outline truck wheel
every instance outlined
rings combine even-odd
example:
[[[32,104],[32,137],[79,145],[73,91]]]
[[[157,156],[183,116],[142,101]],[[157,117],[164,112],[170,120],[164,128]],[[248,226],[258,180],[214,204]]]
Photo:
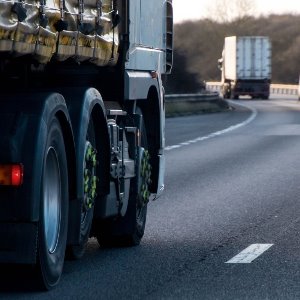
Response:
[[[84,255],[88,241],[89,236],[93,218],[94,203],[96,196],[96,191],[98,178],[96,177],[97,160],[96,141],[93,120],[91,119],[89,123],[88,130],[86,136],[86,143],[81,147],[84,147],[83,156],[79,159],[82,163],[83,173],[82,171],[83,176],[82,181],[83,186],[84,194],[81,210],[80,238],[80,245],[72,245],[68,246],[67,251],[67,257],[70,259],[80,259]]]
[[[147,209],[147,205],[150,195],[149,188],[151,172],[150,158],[148,148],[146,130],[143,122],[141,130],[141,144],[142,148],[136,169],[136,176],[130,181],[130,192],[127,211],[124,217],[120,217],[115,220],[109,220],[101,222],[101,229],[98,231],[97,238],[99,244],[104,247],[119,246],[132,246],[139,245],[143,236],[146,222]],[[137,110],[139,114],[142,114],[139,108]]]
[[[67,236],[68,212],[68,178],[66,154],[62,130],[59,122],[57,118],[53,117],[49,124],[43,162],[43,168],[41,190],[40,217],[39,224],[38,251],[39,277],[43,283],[42,287],[49,290],[57,284],[61,276],[63,268]]]

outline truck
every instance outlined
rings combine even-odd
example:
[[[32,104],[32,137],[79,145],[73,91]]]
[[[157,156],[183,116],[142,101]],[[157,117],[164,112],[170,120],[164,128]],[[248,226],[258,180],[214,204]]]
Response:
[[[224,99],[237,99],[241,96],[246,95],[252,98],[257,98],[268,99],[270,94],[271,76],[271,43],[269,38],[265,36],[231,36],[225,38],[222,56],[218,61],[218,66],[221,71],[221,93]]]
[[[164,152],[165,141],[164,132],[165,122],[164,77],[171,72],[173,60],[173,15],[172,0],[106,0],[12,1],[0,0],[0,192],[0,263],[30,266],[30,270],[34,270],[34,281],[40,288],[48,290],[56,286],[60,280],[65,258],[78,259],[84,256],[89,237],[95,237],[100,246],[134,246],[140,243],[144,233],[148,202],[158,198],[164,190],[165,157]]]

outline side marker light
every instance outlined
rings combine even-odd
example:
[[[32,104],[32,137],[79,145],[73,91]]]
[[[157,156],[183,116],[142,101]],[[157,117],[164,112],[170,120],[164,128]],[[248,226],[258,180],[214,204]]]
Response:
[[[24,169],[22,164],[0,164],[0,186],[18,186],[22,185],[23,181],[23,175]]]

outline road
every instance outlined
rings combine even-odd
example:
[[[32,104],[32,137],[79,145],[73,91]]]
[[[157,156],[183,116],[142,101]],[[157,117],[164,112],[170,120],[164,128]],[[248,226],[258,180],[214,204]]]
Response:
[[[164,195],[158,200],[149,204],[147,226],[142,244],[138,247],[117,249],[100,249],[94,239],[90,240],[87,254],[79,262],[66,261],[63,275],[58,288],[46,293],[34,292],[27,289],[22,273],[14,274],[1,272],[0,298],[7,299],[300,299],[300,109],[300,104],[292,96],[285,100],[278,97],[267,101],[250,101],[246,99],[232,102],[232,110],[221,113],[166,119],[166,189]],[[246,255],[242,251],[248,248]]]

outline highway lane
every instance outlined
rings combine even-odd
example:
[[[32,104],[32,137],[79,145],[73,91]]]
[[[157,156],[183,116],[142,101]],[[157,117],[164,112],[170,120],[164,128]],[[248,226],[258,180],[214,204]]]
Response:
[[[90,240],[88,252],[81,261],[66,262],[62,279],[59,286],[54,290],[47,293],[30,292],[26,288],[26,280],[9,274],[6,281],[4,274],[0,288],[0,298],[7,299],[201,299],[300,299],[300,198],[300,104],[291,97],[287,101],[276,98],[269,101],[251,101],[244,99],[233,103],[234,110],[222,113],[168,119],[166,123],[166,175],[166,191],[162,197],[149,205],[147,225],[144,238],[140,247],[117,249],[100,249],[94,239]],[[267,244],[271,247],[250,263],[229,264],[225,263],[252,244]]]

